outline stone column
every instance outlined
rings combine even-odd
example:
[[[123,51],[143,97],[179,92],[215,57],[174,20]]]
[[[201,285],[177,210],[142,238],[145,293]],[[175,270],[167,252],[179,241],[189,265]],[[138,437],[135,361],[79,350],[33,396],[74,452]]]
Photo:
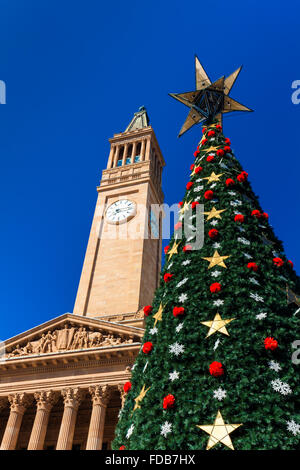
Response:
[[[109,169],[113,167],[113,163],[114,155],[115,146],[113,145],[111,145],[110,153],[109,155],[107,168]]]
[[[127,155],[128,151],[128,143],[125,143],[124,147],[123,156],[122,162],[122,166],[125,166],[126,162]]]
[[[120,394],[121,402],[121,407],[123,408],[125,402],[126,394],[124,390],[124,384],[120,384],[119,386],[118,384],[118,390]]]
[[[62,394],[64,399],[64,411],[61,424],[57,443],[56,450],[71,450],[72,446],[75,428],[77,413],[80,402],[83,397],[83,392],[79,388],[69,389],[62,390]]]
[[[134,161],[136,154],[135,156],[136,152],[136,143],[134,140],[132,150],[131,160],[131,163],[134,163]]]
[[[120,146],[118,145],[116,145],[114,154],[113,167],[117,167],[118,158],[119,154]]]
[[[144,161],[145,159],[145,139],[142,140],[141,149],[141,160]]]
[[[150,136],[147,140],[146,151],[145,156],[145,160],[148,161],[150,160],[150,148],[151,144],[151,140]]]
[[[93,406],[88,435],[86,450],[101,450],[102,446],[104,430],[105,419],[106,409],[110,396],[110,389],[107,385],[103,386],[98,385],[89,388],[89,391],[92,397]]]
[[[43,450],[44,443],[50,414],[50,412],[58,397],[56,392],[51,391],[46,391],[38,392],[34,394],[37,406],[36,414],[30,438],[28,446],[28,450]]]
[[[18,393],[7,396],[10,403],[10,413],[4,434],[1,445],[0,450],[14,450],[16,446],[23,417],[26,409],[32,402],[32,398],[24,393]]]

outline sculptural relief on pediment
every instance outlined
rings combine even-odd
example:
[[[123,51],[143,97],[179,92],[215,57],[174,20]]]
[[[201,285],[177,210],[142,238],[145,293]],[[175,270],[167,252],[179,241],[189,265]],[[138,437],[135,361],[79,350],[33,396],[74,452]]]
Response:
[[[83,326],[72,326],[67,323],[60,329],[49,330],[48,332],[40,334],[36,337],[29,341],[27,341],[23,344],[18,344],[12,347],[8,347],[6,357],[9,358],[34,354],[39,354],[56,353],[62,351],[67,351],[118,345],[121,344],[129,344],[134,342],[133,336],[124,337],[124,335],[120,337],[113,334],[108,334],[106,330],[101,330],[95,331]]]

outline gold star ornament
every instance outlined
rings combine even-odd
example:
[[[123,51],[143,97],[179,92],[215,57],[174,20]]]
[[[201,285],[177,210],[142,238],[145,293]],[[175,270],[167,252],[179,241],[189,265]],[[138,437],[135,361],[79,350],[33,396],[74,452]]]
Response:
[[[220,179],[220,178],[224,173],[216,175],[213,171],[209,177],[204,177],[201,179],[207,179],[207,182],[210,183],[217,181],[221,180]]]
[[[135,398],[135,405],[133,411],[133,413],[136,409],[141,408],[140,403],[143,399],[145,396],[147,392],[151,387],[148,387],[145,391],[145,384],[144,384],[141,390],[139,395]]]
[[[221,210],[217,210],[214,206],[209,212],[204,212],[203,214],[208,216],[206,220],[208,221],[209,220],[213,218],[217,218],[220,219],[222,218],[220,214],[226,210],[226,209]]]
[[[227,267],[224,262],[224,260],[230,257],[230,255],[226,256],[220,256],[217,250],[215,250],[214,255],[211,257],[202,257],[202,259],[209,261],[210,265],[209,263],[208,269],[210,269],[217,265],[223,267],[223,268],[227,268]]]
[[[222,119],[222,114],[234,111],[252,111],[251,109],[234,100],[228,96],[231,89],[234,84],[236,79],[240,72],[242,67],[240,67],[228,77],[223,76],[216,81],[212,83],[205,71],[196,55],[195,60],[196,90],[189,92],[177,94],[170,93],[169,95],[191,109],[179,133],[179,137],[194,125],[203,122],[210,123],[215,117],[220,123]]]
[[[188,211],[191,201],[185,201],[183,205],[179,211],[181,214],[185,214],[184,213],[187,209]]]
[[[153,317],[155,320],[154,325],[155,327],[158,321],[162,321],[162,316],[164,307],[161,303],[157,312]]]
[[[210,436],[207,444],[206,450],[209,450],[219,442],[223,444],[233,450],[234,448],[231,440],[230,435],[233,431],[243,424],[225,424],[222,416],[220,411],[218,411],[214,423],[211,425],[197,425],[197,427],[206,432]]]
[[[230,323],[232,321],[236,319],[234,318],[226,319],[222,319],[219,313],[217,313],[212,321],[200,322],[202,324],[210,328],[206,337],[207,338],[215,333],[219,332],[224,334],[225,335],[229,336],[229,334],[226,328],[226,325]]]

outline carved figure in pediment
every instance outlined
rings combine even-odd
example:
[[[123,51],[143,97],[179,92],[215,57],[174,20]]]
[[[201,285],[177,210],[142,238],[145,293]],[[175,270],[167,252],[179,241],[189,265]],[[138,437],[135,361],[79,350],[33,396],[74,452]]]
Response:
[[[46,340],[46,335],[43,333],[41,338],[37,345],[36,344],[35,352],[37,353],[41,353],[43,352],[44,344]]]
[[[33,348],[31,342],[28,342],[26,346],[23,349],[23,354],[29,354],[33,353]]]
[[[71,345],[71,349],[75,349],[79,348],[79,346],[80,336],[82,331],[82,327],[79,327],[79,329],[75,331],[75,332],[72,344]]]
[[[56,340],[57,338],[55,333],[51,334],[53,333],[51,331],[47,331],[49,332],[45,335],[43,345],[41,351],[43,353],[52,353],[55,346]]]
[[[23,347],[22,349],[18,343],[16,347],[16,348],[9,353],[8,356],[9,357],[20,355],[24,354],[23,349]]]

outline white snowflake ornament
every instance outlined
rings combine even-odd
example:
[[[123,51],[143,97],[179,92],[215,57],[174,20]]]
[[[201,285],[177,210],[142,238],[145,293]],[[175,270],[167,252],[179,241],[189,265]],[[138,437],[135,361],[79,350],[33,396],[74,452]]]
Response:
[[[227,392],[220,387],[219,388],[213,391],[214,398],[220,401],[222,401],[225,397],[226,399]]]

